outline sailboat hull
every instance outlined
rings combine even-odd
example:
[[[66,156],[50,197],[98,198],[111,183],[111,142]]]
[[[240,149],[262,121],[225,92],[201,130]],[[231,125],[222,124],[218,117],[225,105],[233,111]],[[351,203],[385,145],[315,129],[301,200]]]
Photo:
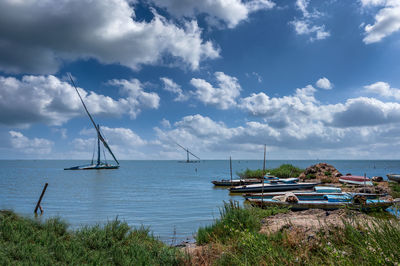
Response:
[[[95,170],[112,169],[118,169],[119,167],[119,165],[101,164],[93,164],[89,165],[77,166],[68,168],[64,168],[64,170]]]

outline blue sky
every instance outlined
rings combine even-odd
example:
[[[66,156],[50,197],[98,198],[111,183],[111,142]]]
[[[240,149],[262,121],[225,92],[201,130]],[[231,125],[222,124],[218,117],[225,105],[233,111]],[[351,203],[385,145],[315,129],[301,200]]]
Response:
[[[23,1],[8,0],[0,2],[0,159],[91,159],[96,136],[76,93],[67,78],[67,72],[72,74],[90,111],[119,159],[183,159],[185,155],[174,142],[184,145],[203,159],[225,159],[231,156],[238,159],[262,159],[262,144],[267,144],[268,158],[276,159],[400,159],[400,19],[400,2],[395,0],[326,1],[306,0],[206,0],[163,0],[45,1],[37,0]]]

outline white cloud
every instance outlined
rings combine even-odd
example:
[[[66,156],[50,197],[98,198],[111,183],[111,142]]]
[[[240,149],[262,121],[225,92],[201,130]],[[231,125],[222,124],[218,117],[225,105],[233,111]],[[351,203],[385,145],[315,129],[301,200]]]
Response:
[[[159,79],[163,82],[164,86],[163,89],[178,95],[176,97],[174,100],[175,101],[186,101],[189,97],[189,95],[183,93],[183,90],[182,90],[180,85],[176,84],[172,79],[164,77],[162,77]]]
[[[389,84],[385,82],[378,82],[374,83],[363,87],[366,89],[366,92],[373,93],[378,95],[382,97],[391,98],[391,99],[400,100],[400,89],[392,88],[391,88]]]
[[[62,81],[54,76],[51,75],[47,76],[23,76],[20,80],[13,77],[6,77],[0,76],[0,124],[19,126],[28,126],[33,123],[43,123],[51,125],[60,125],[74,117],[84,114],[82,105],[74,89],[69,83]],[[121,87],[121,94],[127,97],[115,100],[110,97],[92,92],[88,92],[80,88],[79,90],[91,114],[95,115],[118,116],[125,114],[130,114],[131,118],[134,118],[140,113],[142,109],[147,108],[157,109],[159,104],[159,96],[155,93],[151,93],[145,92],[141,83],[134,79],[130,81],[124,80],[114,80],[109,83]]]
[[[361,1],[366,4],[375,5],[381,5],[385,3],[384,7],[379,10],[375,17],[375,21],[374,25],[368,24],[364,27],[366,35],[363,40],[365,44],[380,42],[384,38],[400,30],[400,1],[396,0],[386,0],[385,2],[381,1]]]
[[[250,13],[260,10],[267,10],[273,8],[276,4],[269,0],[251,0],[247,1],[237,0],[206,0],[202,1],[194,0],[187,0],[183,1],[179,0],[149,0],[158,6],[167,9],[168,12],[177,17],[193,17],[199,14],[208,14],[208,21],[219,20],[223,21],[229,28],[233,28],[239,24],[240,22],[245,20],[249,17]]]
[[[238,82],[237,78],[227,75],[222,72],[215,72],[214,74],[218,84],[218,87],[215,87],[206,81],[202,79],[192,78],[190,82],[196,89],[193,93],[197,99],[206,104],[214,105],[221,109],[225,110],[235,105],[236,103],[236,98],[240,95],[241,87]]]
[[[11,144],[13,148],[19,152],[26,154],[47,154],[51,153],[54,143],[51,141],[46,139],[40,138],[36,138],[30,139],[22,134],[21,132],[13,131],[9,131]]]
[[[317,81],[315,85],[319,88],[326,89],[324,90],[329,90],[333,87],[330,81],[326,77],[322,77],[324,78],[321,78]]]
[[[325,39],[330,36],[330,32],[325,30],[325,25],[314,25],[314,20],[324,15],[315,9],[311,14],[308,10],[308,7],[310,0],[296,0],[296,7],[301,11],[302,15],[302,19],[295,19],[289,23],[293,25],[295,30],[298,35],[311,35],[310,41],[321,40]]]
[[[72,60],[93,58],[104,64],[120,64],[136,70],[142,65],[171,64],[163,59],[181,62],[193,69],[197,69],[201,61],[208,58],[213,59],[219,57],[219,49],[210,41],[204,41],[201,36],[201,31],[195,20],[182,22],[183,27],[179,27],[172,22],[154,12],[154,18],[149,22],[135,20],[134,5],[130,5],[128,0],[116,0],[94,1],[89,0],[75,1],[71,0],[55,1],[43,1],[39,0],[23,1],[8,1],[0,1],[0,70],[16,73],[48,74],[57,72],[63,60]]]
[[[125,99],[121,99],[120,102],[127,108],[130,115],[134,120],[140,112],[142,108],[158,109],[160,100],[159,94],[152,92],[145,92],[143,88],[143,84],[139,80],[135,79],[127,80],[123,79],[119,80],[115,79],[108,82],[111,85],[120,87],[122,92],[126,93],[129,96]]]
[[[366,7],[367,6],[378,6],[383,5],[385,4],[387,0],[360,0],[360,1],[362,5],[362,6]]]

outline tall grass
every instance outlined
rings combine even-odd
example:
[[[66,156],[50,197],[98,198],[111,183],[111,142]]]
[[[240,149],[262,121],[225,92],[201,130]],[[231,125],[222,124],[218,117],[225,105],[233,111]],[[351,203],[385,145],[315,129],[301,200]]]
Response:
[[[281,212],[286,212],[288,209],[272,208],[265,209],[249,207],[251,206],[240,207],[239,203],[232,200],[228,202],[224,202],[224,206],[220,210],[220,219],[217,219],[212,225],[199,228],[196,238],[197,244],[205,244],[217,240],[223,243],[232,238],[245,231],[248,232],[256,232],[260,230],[261,226],[261,219]]]
[[[253,170],[247,169],[243,172],[239,172],[236,174],[242,178],[263,178],[266,173],[269,173],[274,176],[281,178],[297,177],[305,170],[294,166],[290,164],[284,164],[279,167],[274,169],[266,169],[264,173],[262,169]]]
[[[206,264],[223,265],[397,265],[400,260],[400,222],[396,219],[376,219],[370,218],[362,220],[353,217],[351,220],[343,220],[344,226],[338,227],[328,227],[314,233],[306,232],[300,228],[287,228],[275,233],[267,234],[259,233],[260,218],[280,211],[276,209],[266,209],[267,213],[259,212],[249,208],[242,208],[234,202],[225,204],[221,211],[221,217],[211,226],[204,228],[200,228],[197,237],[198,243],[206,244],[211,248],[217,246],[219,251],[218,255],[213,254],[207,258],[207,253],[201,255]]]
[[[26,265],[35,264],[51,265],[62,264],[78,265],[82,264],[101,265],[182,265],[186,258],[178,249],[167,246],[152,236],[147,228],[132,229],[126,223],[116,220],[110,222],[103,226],[85,227],[76,231],[67,231],[67,225],[58,218],[50,219],[42,223],[29,219],[20,217],[12,212],[8,211],[0,211],[0,265],[11,265],[22,264]]]

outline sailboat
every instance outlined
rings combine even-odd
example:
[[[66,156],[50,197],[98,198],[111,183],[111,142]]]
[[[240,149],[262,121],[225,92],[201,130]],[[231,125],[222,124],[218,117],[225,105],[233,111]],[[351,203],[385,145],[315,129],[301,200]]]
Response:
[[[64,168],[64,170],[91,170],[114,169],[118,169],[119,167],[119,163],[108,144],[102,135],[100,130],[100,126],[94,122],[93,118],[89,112],[76,86],[71,76],[68,74],[71,81],[82,103],[84,108],[90,119],[97,133],[97,160],[95,163],[92,158],[91,164],[79,166],[76,166],[68,168]],[[116,163],[116,165],[108,163],[106,160],[102,161],[101,162],[100,155],[100,141],[103,145],[108,151],[112,156]]]
[[[200,162],[200,158],[191,152],[190,152],[188,148],[186,148],[179,144],[175,142],[178,146],[185,150],[187,154],[187,160],[185,161],[178,161],[181,162],[192,163],[196,163]],[[190,160],[189,158],[189,154],[193,156],[199,160]]]

